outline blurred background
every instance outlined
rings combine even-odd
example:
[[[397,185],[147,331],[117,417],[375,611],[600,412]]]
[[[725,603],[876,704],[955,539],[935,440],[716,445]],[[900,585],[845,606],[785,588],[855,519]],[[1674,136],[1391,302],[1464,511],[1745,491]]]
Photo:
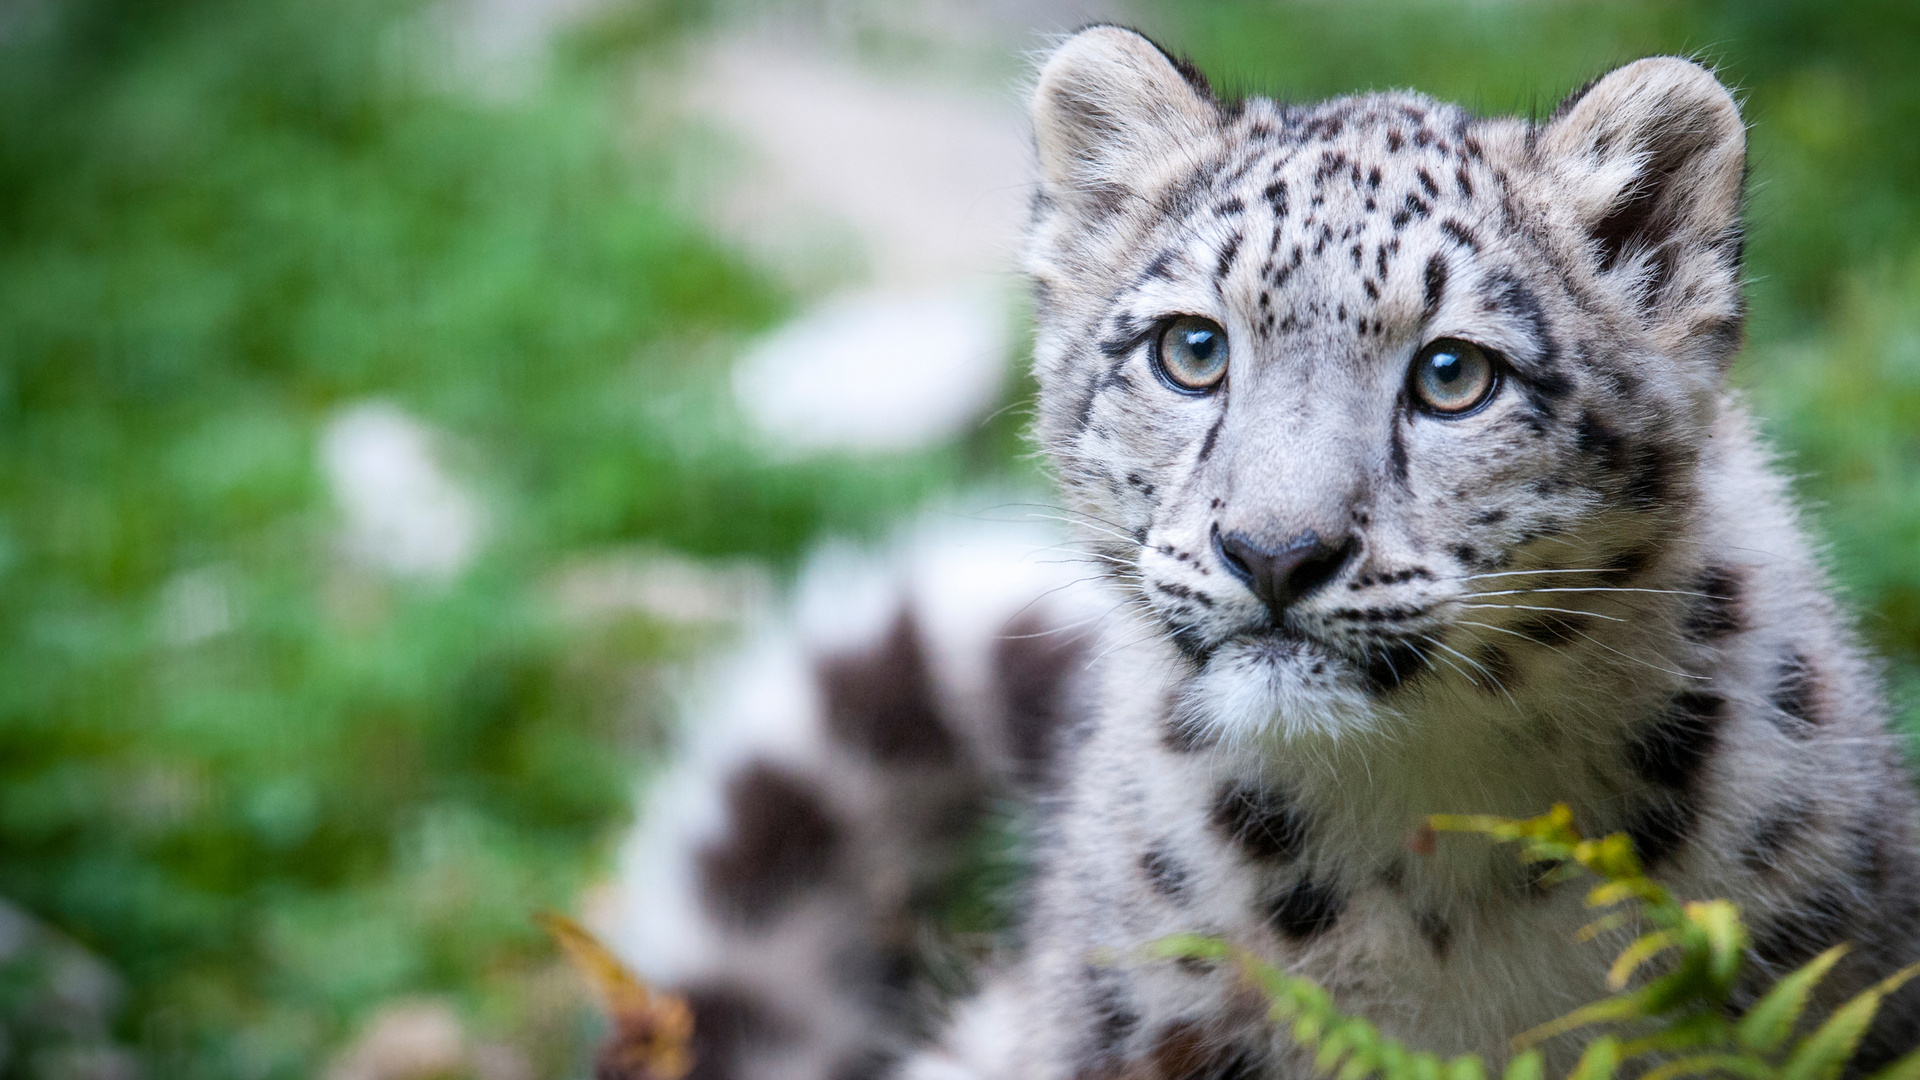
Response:
[[[1018,83],[1047,36],[1093,20],[1127,21],[1193,57],[1226,89],[1302,97],[1406,85],[1483,110],[1545,115],[1561,95],[1616,63],[1658,51],[1702,57],[1743,93],[1752,134],[1750,343],[1736,373],[1793,473],[1914,732],[1920,727],[1920,7],[1909,0],[1589,3],[1567,0],[736,2],[730,0],[0,0],[0,1078],[519,1078],[585,1076],[598,1023],[529,913],[591,910],[639,790],[660,760],[678,674],[776,599],[801,555],[825,537],[874,538],[919,507],[1044,485],[1025,449],[1024,304],[1011,265],[1028,169]]]

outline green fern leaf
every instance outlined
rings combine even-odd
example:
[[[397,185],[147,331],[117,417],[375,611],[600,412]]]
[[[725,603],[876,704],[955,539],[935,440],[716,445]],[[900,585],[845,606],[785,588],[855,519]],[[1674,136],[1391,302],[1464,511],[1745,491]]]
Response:
[[[1619,1063],[1619,1043],[1611,1036],[1604,1036],[1590,1043],[1567,1080],[1612,1080]]]
[[[1748,939],[1741,922],[1738,907],[1728,900],[1690,901],[1684,908],[1689,921],[1703,932],[1710,951],[1709,973],[1717,989],[1724,990],[1731,987],[1743,961]]]
[[[1748,1078],[1748,1080],[1773,1080],[1774,1072],[1765,1062],[1746,1056],[1723,1054],[1706,1054],[1677,1059],[1643,1075],[1639,1080],[1676,1080],[1681,1077],[1707,1075],[1729,1075]]]
[[[1847,951],[1849,946],[1842,944],[1829,949],[1802,967],[1784,977],[1748,1010],[1735,1029],[1736,1038],[1741,1046],[1758,1052],[1769,1053],[1781,1046],[1797,1024],[1812,990]]]
[[[1817,1030],[1798,1045],[1780,1073],[1781,1080],[1834,1080],[1851,1057],[1860,1039],[1871,1024],[1883,998],[1920,972],[1920,962],[1899,970],[1843,1005]]]
[[[1485,1065],[1477,1055],[1462,1055],[1449,1062],[1446,1071],[1446,1080],[1487,1080]]]
[[[1502,1080],[1544,1080],[1544,1058],[1538,1050],[1528,1050],[1514,1056],[1508,1063],[1504,1071]]]
[[[1619,955],[1607,974],[1607,983],[1610,989],[1618,991],[1625,987],[1634,971],[1647,961],[1667,950],[1679,946],[1673,933],[1666,931],[1657,931],[1644,935],[1627,946]]]
[[[1782,1080],[1835,1080],[1851,1057],[1860,1039],[1870,1025],[1879,1007],[1882,995],[1877,988],[1863,992],[1838,1010],[1817,1030],[1796,1047],[1780,1074]]]

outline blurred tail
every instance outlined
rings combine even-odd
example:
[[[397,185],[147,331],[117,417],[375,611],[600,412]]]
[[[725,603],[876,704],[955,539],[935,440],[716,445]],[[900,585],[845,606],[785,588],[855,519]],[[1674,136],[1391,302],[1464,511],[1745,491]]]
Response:
[[[652,788],[646,813],[624,856],[616,947],[651,983],[684,997],[692,1009],[693,1080],[846,1080],[881,1075],[926,1032],[934,1003],[924,984],[932,912],[966,859],[993,799],[1043,784],[1055,747],[1081,710],[1079,679],[1102,607],[1086,567],[1033,557],[1042,542],[1029,533],[977,528],[936,538],[924,532],[880,559],[829,553],[805,575],[791,624],[763,636],[720,669],[710,703],[687,714],[684,755]]]

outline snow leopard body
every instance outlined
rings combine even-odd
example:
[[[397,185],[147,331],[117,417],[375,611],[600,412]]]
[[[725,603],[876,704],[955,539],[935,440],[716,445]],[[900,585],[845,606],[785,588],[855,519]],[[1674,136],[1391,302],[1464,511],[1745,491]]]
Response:
[[[1734,99],[1706,70],[1679,58],[1644,59],[1596,80],[1544,121],[1483,117],[1410,93],[1369,94],[1308,106],[1217,99],[1200,76],[1131,31],[1097,26],[1066,40],[1043,66],[1032,97],[1039,177],[1027,257],[1037,302],[1038,438],[1111,600],[1022,609],[1017,589],[936,646],[910,588],[835,650],[793,651],[794,721],[704,768],[720,803],[699,825],[649,823],[651,859],[632,863],[633,912],[687,945],[680,967],[653,972],[694,999],[698,1077],[1244,1078],[1311,1075],[1309,1064],[1232,970],[1147,958],[1143,945],[1178,931],[1216,934],[1330,990],[1336,1003],[1418,1048],[1505,1060],[1511,1036],[1607,994],[1603,972],[1628,930],[1578,943],[1585,888],[1542,880],[1496,844],[1419,829],[1431,812],[1532,815],[1565,801],[1587,833],[1627,832],[1655,877],[1681,897],[1730,897],[1752,927],[1755,988],[1842,940],[1855,946],[1821,991],[1828,1005],[1920,956],[1914,798],[1875,672],[1830,591],[1779,473],[1724,376],[1740,344],[1744,128]],[[917,923],[982,806],[1007,793],[1030,799],[1039,819],[1018,941],[939,1023],[910,990]],[[1424,408],[1408,367],[1436,340],[1471,341],[1498,366],[1485,400],[1458,415]],[[1198,389],[1167,375],[1164,337],[1178,318],[1204,319],[1225,338],[1225,376]],[[1920,1042],[1920,991],[1891,996],[1855,1065],[1886,1060]],[[1578,1049],[1566,1038],[1545,1047],[1556,1070]]]

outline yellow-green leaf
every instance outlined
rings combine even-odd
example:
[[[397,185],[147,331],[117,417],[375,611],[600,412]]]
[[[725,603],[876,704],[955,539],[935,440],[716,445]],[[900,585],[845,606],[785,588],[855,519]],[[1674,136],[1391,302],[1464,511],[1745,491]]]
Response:
[[[1843,943],[1827,950],[1805,965],[1784,977],[1751,1007],[1737,1025],[1735,1033],[1740,1045],[1762,1053],[1771,1052],[1783,1044],[1797,1023],[1812,990],[1849,949]]]
[[[1538,1050],[1528,1050],[1515,1056],[1509,1061],[1503,1074],[1503,1080],[1544,1080],[1544,1058]]]
[[[1515,1037],[1513,1043],[1515,1050],[1523,1050],[1547,1039],[1589,1024],[1636,1017],[1644,1014],[1640,995],[1635,993],[1602,1000],[1579,1008],[1557,1019],[1538,1026]]]
[[[1589,1045],[1572,1072],[1568,1076],[1568,1080],[1612,1080],[1619,1062],[1617,1041],[1612,1036],[1603,1036]]]
[[[1161,938],[1151,943],[1148,948],[1151,954],[1160,959],[1196,959],[1219,960],[1226,959],[1230,953],[1230,946],[1219,938],[1197,934],[1181,933]]]
[[[1772,1080],[1772,1069],[1764,1062],[1750,1057],[1726,1054],[1706,1054],[1677,1059],[1645,1074],[1640,1080],[1673,1080],[1686,1076],[1725,1074],[1750,1078],[1750,1080]]]
[[[1870,1025],[1883,997],[1876,988],[1863,992],[1840,1008],[1818,1029],[1795,1048],[1780,1074],[1782,1080],[1834,1080],[1851,1057],[1860,1039]]]
[[[1469,1054],[1457,1057],[1448,1063],[1445,1080],[1486,1080],[1486,1072],[1484,1064],[1478,1056]]]
[[[1623,989],[1636,969],[1648,960],[1675,945],[1673,935],[1665,931],[1657,931],[1642,936],[1621,952],[1607,973],[1607,983],[1610,989],[1616,991]]]
[[[1730,986],[1737,975],[1745,953],[1747,936],[1741,924],[1738,907],[1728,900],[1692,901],[1684,906],[1688,919],[1703,931],[1711,950],[1709,973],[1720,987]]]

